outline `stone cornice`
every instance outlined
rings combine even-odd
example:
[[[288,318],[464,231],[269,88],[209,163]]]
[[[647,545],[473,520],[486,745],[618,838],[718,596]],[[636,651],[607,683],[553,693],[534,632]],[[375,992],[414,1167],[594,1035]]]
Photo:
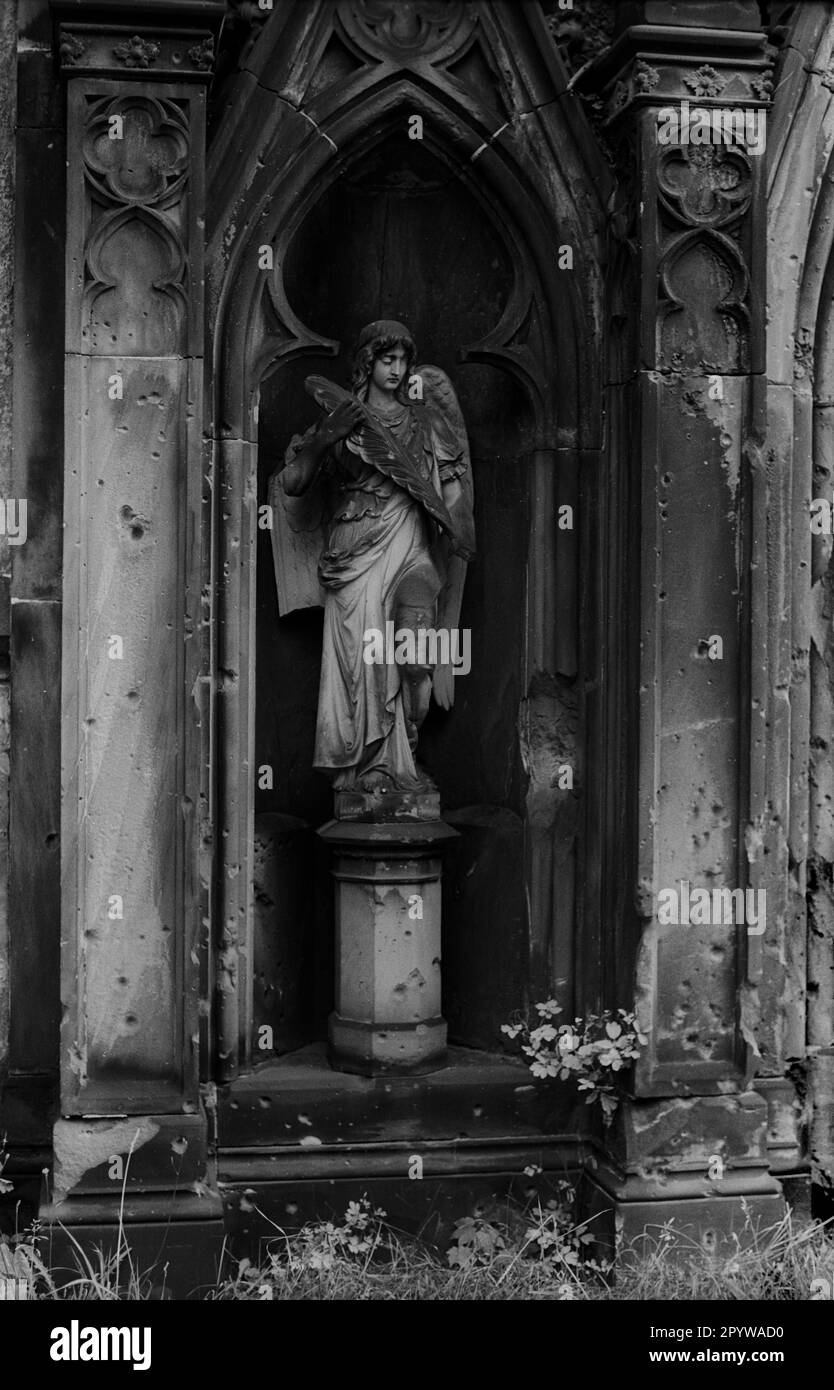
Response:
[[[688,100],[692,106],[767,108],[772,86],[769,76],[771,60],[763,32],[665,25],[635,25],[623,32],[611,47],[580,74],[574,88],[584,95],[596,94],[604,99],[606,120],[618,119],[629,107],[645,105],[662,106]]]
[[[68,77],[81,75],[171,81],[208,81],[212,76],[216,55],[218,34],[226,6],[217,0],[137,0],[132,5],[124,0],[111,0],[106,4],[87,3],[83,0],[50,0],[55,26],[55,44],[62,74]]]
[[[134,23],[139,22],[178,27],[194,25],[217,29],[227,13],[226,0],[50,0],[50,11],[57,20],[90,23]]]

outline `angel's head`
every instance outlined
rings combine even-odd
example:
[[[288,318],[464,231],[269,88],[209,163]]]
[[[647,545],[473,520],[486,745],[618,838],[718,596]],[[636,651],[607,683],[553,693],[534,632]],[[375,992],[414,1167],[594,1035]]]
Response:
[[[416,362],[416,346],[408,329],[401,323],[391,320],[379,320],[366,325],[359,334],[354,351],[352,385],[354,394],[364,399],[372,382],[379,391],[406,401],[407,382]]]

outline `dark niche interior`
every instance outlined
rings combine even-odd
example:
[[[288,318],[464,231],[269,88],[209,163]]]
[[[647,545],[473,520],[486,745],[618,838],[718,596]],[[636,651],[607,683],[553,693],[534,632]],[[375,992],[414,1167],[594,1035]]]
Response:
[[[319,410],[303,389],[304,377],[316,372],[348,386],[352,344],[365,322],[386,317],[405,321],[417,341],[419,361],[440,365],[454,382],[467,423],[473,465],[478,553],[468,572],[461,622],[471,630],[472,673],[455,681],[455,707],[446,713],[433,706],[421,733],[420,758],[438,785],[445,817],[462,835],[444,873],[444,1008],[452,1040],[472,1046],[498,1048],[500,1024],[523,995],[526,958],[522,833],[523,772],[518,752],[517,721],[522,692],[529,467],[532,427],[526,395],[508,372],[490,364],[461,362],[461,350],[485,337],[499,321],[516,280],[511,258],[489,215],[452,169],[405,135],[405,119],[396,122],[398,133],[343,173],[311,208],[289,244],[283,266],[284,288],[292,310],[311,331],[340,342],[338,357],[311,354],[282,365],[262,382],[259,419],[259,503],[266,502],[269,477],[282,462],[289,440],[316,420]],[[277,1053],[324,1036],[332,999],[333,888],[327,856],[314,831],[333,816],[330,781],[312,770],[323,613],[317,608],[279,617],[269,531],[261,531],[258,539],[256,765],[272,767],[272,786],[256,786],[255,922],[255,1021],[271,1023]]]

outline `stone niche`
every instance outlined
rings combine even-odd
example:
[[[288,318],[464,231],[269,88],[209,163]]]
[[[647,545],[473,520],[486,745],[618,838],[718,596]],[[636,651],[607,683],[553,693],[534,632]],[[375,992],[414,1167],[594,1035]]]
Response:
[[[469,569],[461,623],[472,632],[472,673],[456,681],[454,709],[446,713],[433,706],[421,735],[421,756],[440,790],[443,815],[461,836],[447,856],[444,877],[443,1005],[451,1043],[498,1049],[501,1023],[524,996],[526,959],[522,829],[524,782],[517,730],[522,684],[532,428],[525,394],[509,373],[479,362],[462,360],[468,346],[484,339],[499,324],[516,280],[510,255],[481,204],[449,166],[411,140],[403,126],[323,190],[289,244],[282,271],[287,304],[311,333],[338,342],[338,356],[307,354],[278,367],[260,386],[258,503],[266,503],[268,482],[292,437],[314,421],[319,410],[303,390],[304,377],[315,372],[347,384],[352,343],[362,323],[384,316],[407,322],[417,341],[419,361],[439,364],[453,378],[467,422],[474,470],[478,556]],[[257,1012],[275,1005],[275,1050],[281,1052],[323,1036],[332,1000],[333,896],[326,851],[316,842],[315,830],[333,814],[329,782],[311,769],[321,653],[321,610],[304,610],[279,619],[269,531],[258,537],[256,645],[256,765],[272,767],[272,786],[256,789],[256,937],[253,970]]]

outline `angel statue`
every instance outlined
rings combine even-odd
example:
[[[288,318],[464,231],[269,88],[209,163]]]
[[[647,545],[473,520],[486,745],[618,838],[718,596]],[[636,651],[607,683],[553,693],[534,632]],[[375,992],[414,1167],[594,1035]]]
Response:
[[[385,793],[435,791],[431,780],[414,762],[417,740],[432,694],[446,710],[453,704],[453,645],[436,637],[457,632],[467,563],[474,553],[473,485],[466,429],[454,388],[442,369],[428,365],[415,368],[416,348],[409,330],[400,322],[383,320],[367,324],[356,340],[351,392],[319,376],[308,377],[304,386],[326,413],[305,433],[291,439],[283,467],[271,477],[269,499],[273,509],[273,549],[281,615],[300,607],[324,605],[323,647],[314,760],[314,768],[327,774],[337,792]],[[398,656],[369,660],[369,638],[375,634],[396,635]]]

